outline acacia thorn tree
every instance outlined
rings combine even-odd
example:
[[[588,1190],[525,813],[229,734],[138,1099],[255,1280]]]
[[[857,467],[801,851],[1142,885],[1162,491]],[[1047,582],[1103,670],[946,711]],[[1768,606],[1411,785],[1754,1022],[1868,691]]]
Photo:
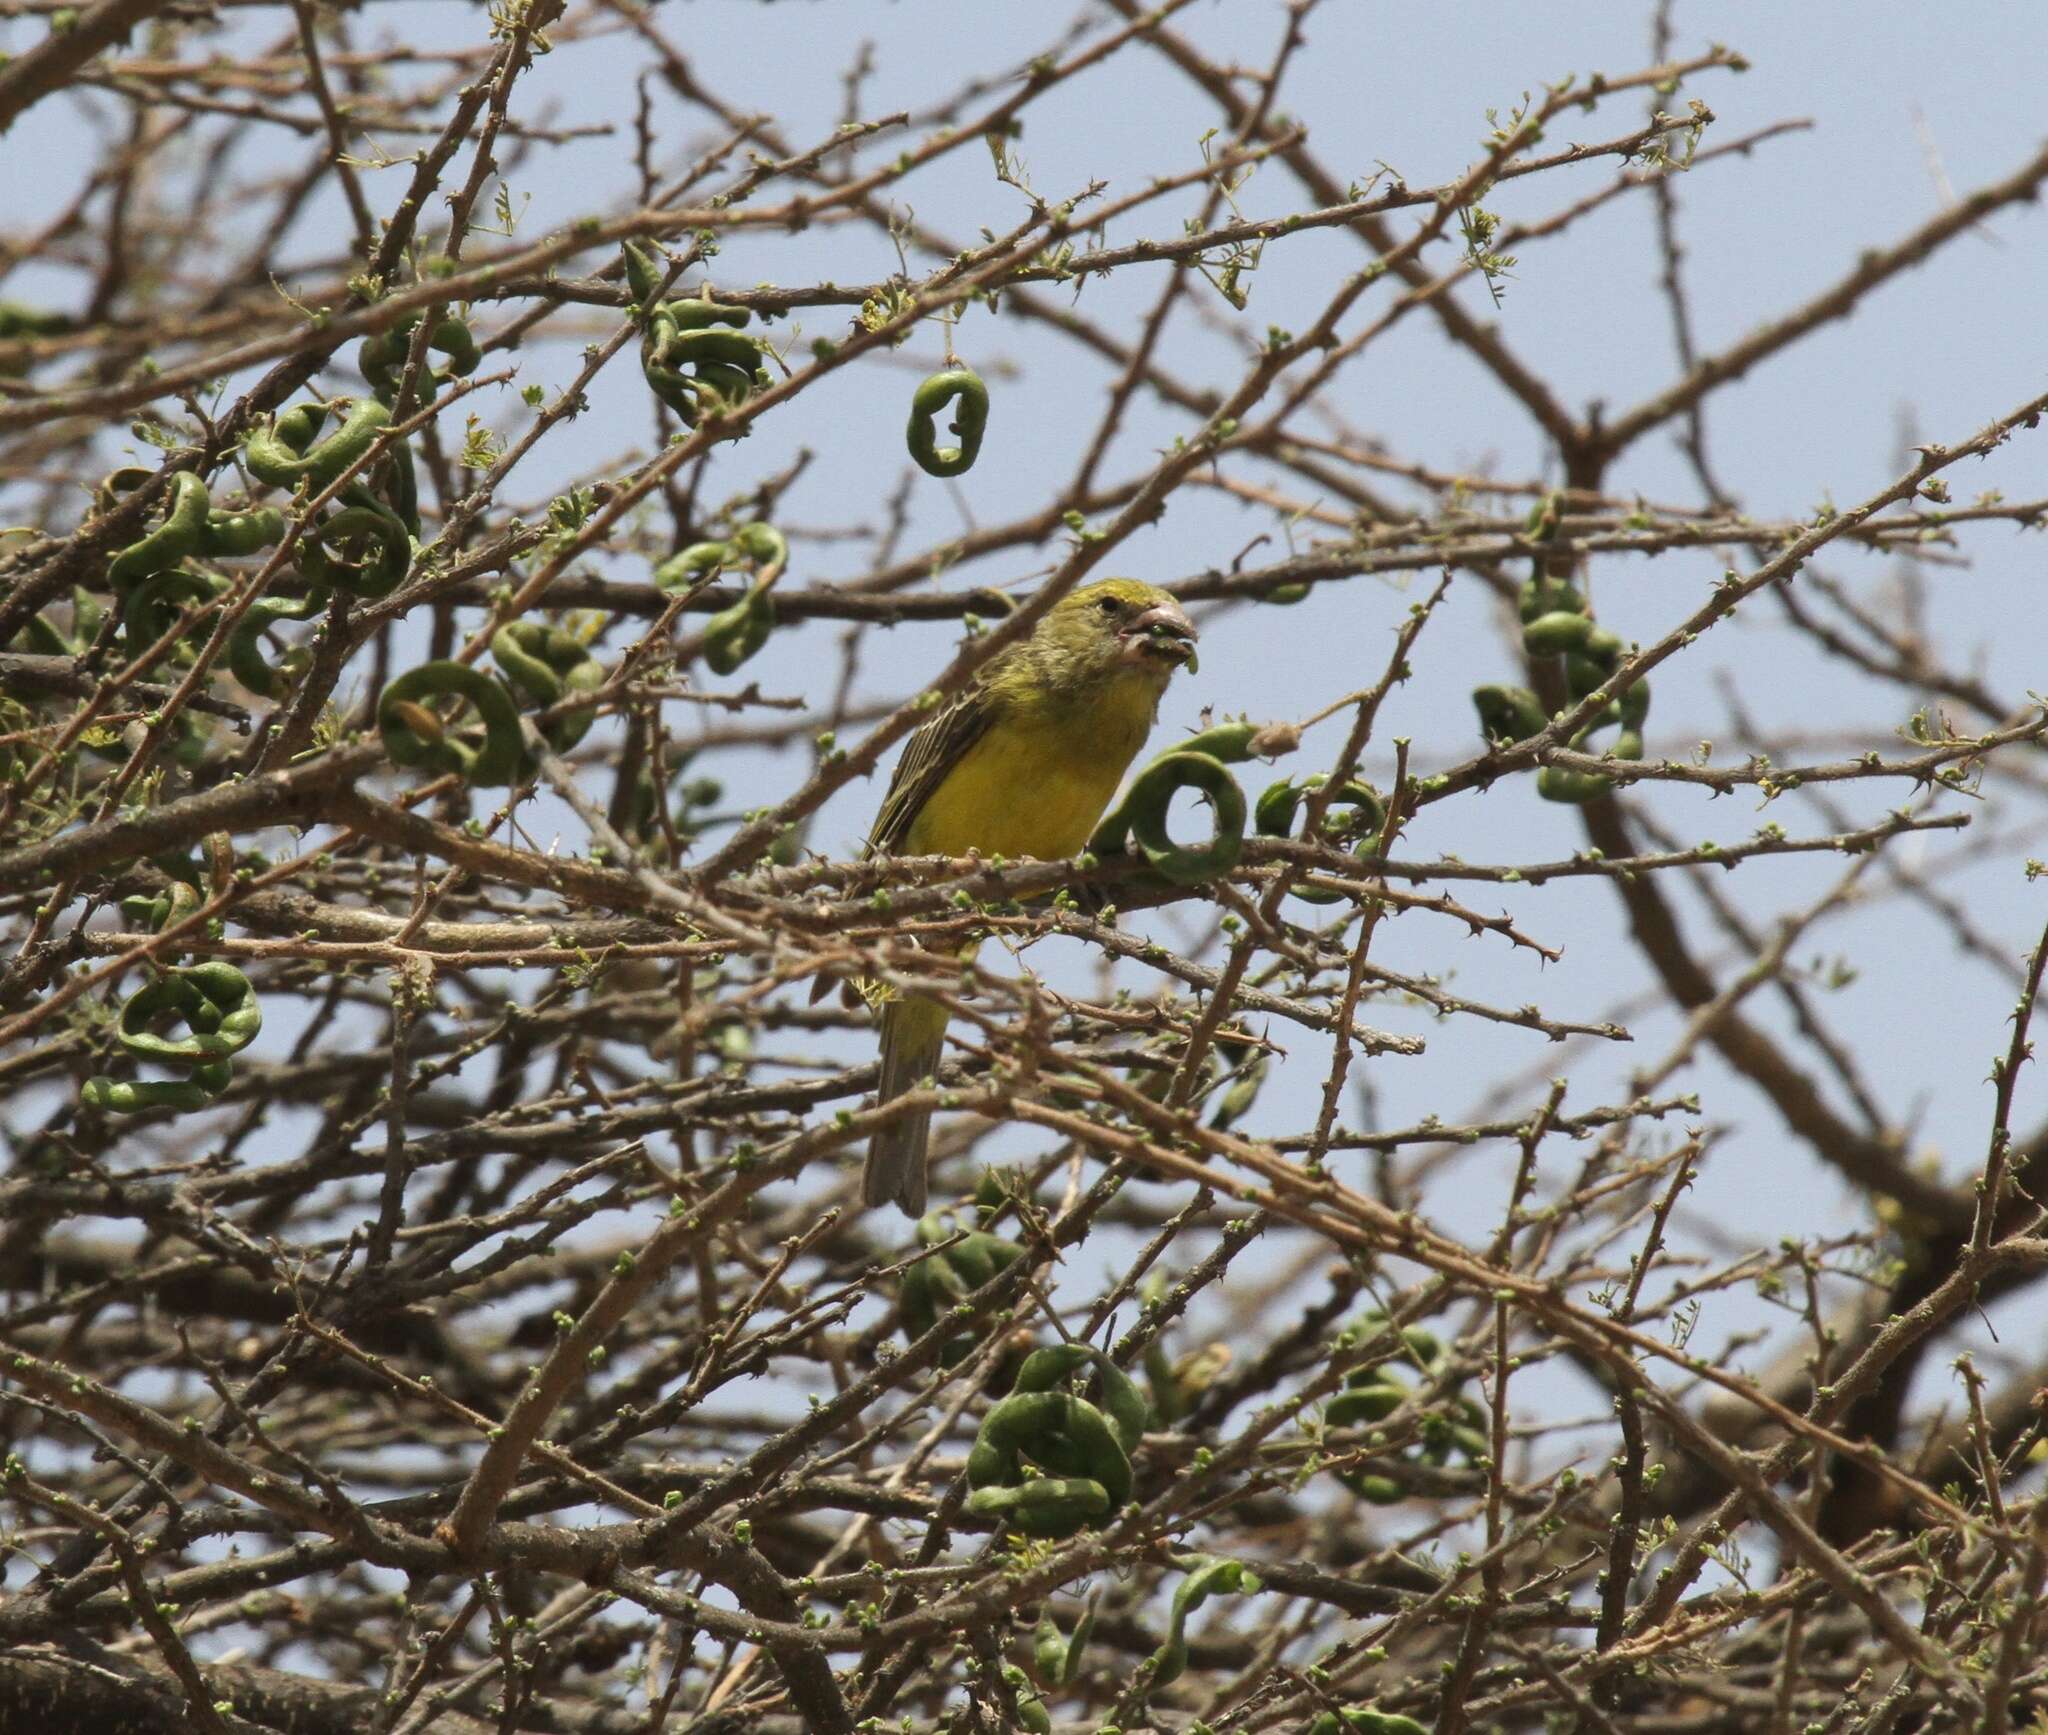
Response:
[[[2029,22],[1914,55],[1880,6],[1845,28],[1756,16],[1775,57],[1705,41],[1685,9],[1432,9],[1428,19],[1308,0],[990,8],[283,0],[0,1],[0,1061],[7,1145],[0,1191],[0,1724],[9,1730],[651,1735],[658,1731],[1883,1732],[2046,1727],[2040,1319],[2048,1110],[2024,1065],[2044,956],[2030,854],[2048,816],[2038,664],[2043,378],[2011,316],[2041,276],[2048,151],[2016,121]],[[1083,581],[1124,572],[1169,586],[1203,635],[1122,798],[1075,861],[862,860],[862,835],[905,738]],[[932,1217],[858,1208],[859,1155],[877,1126],[934,1107]],[[1968,175],[1935,121],[1841,134],[1861,73],[1969,85]],[[911,990],[951,1012],[942,1070],[878,1105],[873,1005]],[[1899,155],[1913,166],[1859,205],[1850,159]]]

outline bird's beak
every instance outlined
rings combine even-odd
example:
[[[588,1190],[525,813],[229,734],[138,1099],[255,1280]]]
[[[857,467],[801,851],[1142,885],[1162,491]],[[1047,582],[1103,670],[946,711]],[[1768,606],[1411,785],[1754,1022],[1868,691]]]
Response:
[[[1172,666],[1186,665],[1192,669],[1196,663],[1196,630],[1178,604],[1168,601],[1147,608],[1128,623],[1122,631],[1126,657],[1133,661],[1160,661]]]

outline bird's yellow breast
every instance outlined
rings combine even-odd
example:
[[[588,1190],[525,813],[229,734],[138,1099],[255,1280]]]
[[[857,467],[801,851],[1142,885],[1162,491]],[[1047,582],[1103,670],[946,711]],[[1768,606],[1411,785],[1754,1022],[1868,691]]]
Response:
[[[1008,706],[926,801],[908,830],[905,847],[909,854],[966,853],[1058,860],[1081,851],[1149,730],[1158,697],[1157,685],[1136,677],[1114,681],[1088,704],[1051,707],[1027,704]]]

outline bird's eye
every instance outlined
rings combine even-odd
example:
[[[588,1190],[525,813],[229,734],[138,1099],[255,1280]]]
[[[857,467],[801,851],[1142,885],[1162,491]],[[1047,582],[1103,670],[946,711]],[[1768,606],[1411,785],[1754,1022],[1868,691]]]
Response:
[[[1113,616],[1121,612],[1121,603],[1114,597],[1105,596],[1099,600],[1098,606],[1105,614]]]

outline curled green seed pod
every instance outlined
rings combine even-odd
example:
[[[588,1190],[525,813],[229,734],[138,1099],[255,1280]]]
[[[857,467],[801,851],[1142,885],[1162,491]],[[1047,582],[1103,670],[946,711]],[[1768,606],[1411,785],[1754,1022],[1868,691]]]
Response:
[[[1101,1411],[1085,1401],[1062,1392],[1030,1392],[1010,1395],[992,1407],[982,1424],[968,1458],[969,1510],[1031,1537],[1063,1538],[1117,1510],[1131,1497],[1132,1473],[1128,1457]],[[1027,1462],[1047,1472],[1037,1477],[1026,1476]]]
[[[1225,1090],[1209,1122],[1213,1129],[1226,1130],[1237,1123],[1254,1105],[1266,1079],[1271,1062],[1265,1050],[1247,1050],[1234,1045],[1222,1045],[1225,1055],[1238,1069],[1238,1075]]]
[[[338,427],[323,439],[317,438],[329,412],[324,404],[309,403],[290,410],[252,431],[245,442],[244,459],[250,472],[266,483],[290,489],[305,481],[315,493],[323,490],[365,456],[392,419],[388,408],[371,396],[352,401]]]
[[[241,971],[223,962],[210,962],[164,973],[131,996],[123,1005],[117,1035],[122,1047],[137,1058],[193,1067],[228,1059],[251,1043],[262,1028],[261,1009],[250,983]],[[180,1038],[161,1037],[146,1028],[150,1020],[165,1013],[184,1021],[190,1034]]]
[[[1375,1368],[1363,1383],[1349,1384],[1325,1405],[1325,1420],[1331,1427],[1348,1427],[1378,1423],[1398,1410],[1411,1394],[1405,1385]]]
[[[930,375],[915,391],[906,434],[908,449],[915,462],[929,474],[942,477],[958,476],[972,467],[979,453],[989,412],[989,395],[985,384],[970,368],[956,367]],[[938,447],[935,418],[947,402],[958,399],[950,429],[961,440],[958,447]]]
[[[1241,857],[1246,810],[1243,793],[1225,765],[1211,755],[1175,749],[1154,759],[1140,774],[1116,809],[1100,823],[1088,847],[1098,855],[1123,853],[1127,840],[1134,842],[1155,871],[1174,884],[1196,884],[1229,872]],[[1166,827],[1172,798],[1182,788],[1198,788],[1208,795],[1214,808],[1214,831],[1209,844],[1192,849],[1174,842]]]
[[[493,636],[490,647],[492,656],[514,690],[542,709],[550,708],[569,696],[592,693],[605,683],[604,666],[575,635],[548,624],[522,621],[509,624]],[[585,708],[549,724],[542,733],[557,753],[570,750],[585,736],[595,719],[595,711]]]
[[[252,603],[231,635],[227,661],[236,679],[257,696],[273,700],[282,697],[290,682],[296,681],[310,661],[308,653],[298,647],[285,651],[274,668],[268,658],[267,634],[277,622],[305,620],[326,606],[326,592],[317,589],[303,598],[291,599],[265,596]]]
[[[1525,626],[1522,634],[1524,647],[1532,656],[1562,655],[1582,650],[1591,636],[1598,630],[1590,619],[1582,614],[1559,611],[1540,616]]]
[[[1427,1328],[1411,1325],[1401,1329],[1399,1347],[1393,1351],[1392,1359],[1432,1377],[1442,1371],[1444,1356],[1441,1340]],[[1371,1309],[1346,1328],[1339,1338],[1343,1348],[1382,1348],[1380,1341],[1389,1332],[1390,1322],[1384,1310]],[[1353,1379],[1370,1377],[1374,1370],[1364,1370]]]
[[[1442,1466],[1455,1451],[1475,1461],[1488,1451],[1483,1417],[1471,1400],[1453,1394],[1443,1409],[1431,1408],[1419,1417],[1421,1444],[1401,1453],[1402,1461]],[[1389,1362],[1353,1371],[1344,1388],[1324,1405],[1324,1421],[1332,1428],[1368,1426],[1385,1420],[1416,1396],[1416,1390],[1389,1371]],[[1430,1381],[1443,1379],[1447,1359],[1439,1338],[1422,1327],[1404,1327],[1390,1361],[1405,1364]],[[1390,1505],[1407,1498],[1404,1488],[1394,1477],[1353,1469],[1336,1471],[1340,1482],[1371,1504]],[[1368,1312],[1342,1335],[1343,1346],[1388,1347],[1389,1325],[1384,1312]]]
[[[661,360],[671,366],[710,363],[734,368],[750,381],[762,363],[759,341],[740,332],[711,325],[697,329],[679,329],[667,342]]]
[[[1520,619],[1526,625],[1552,613],[1586,614],[1585,598],[1567,578],[1539,575],[1524,584],[1518,595],[1518,611]]]
[[[1225,1594],[1254,1595],[1264,1587],[1261,1578],[1243,1563],[1232,1559],[1197,1555],[1186,1562],[1190,1569],[1172,1597],[1167,1638],[1151,1657],[1153,1686],[1165,1685],[1181,1677],[1189,1658],[1184,1629],[1189,1618],[1209,1597]]]
[[[152,482],[157,472],[146,466],[138,465],[123,465],[108,473],[96,487],[94,495],[95,511],[108,514],[117,508],[125,497]]]
[[[153,574],[134,586],[123,605],[123,633],[127,655],[138,656],[174,626],[185,604],[209,602],[227,588],[227,582],[191,568],[177,568]],[[182,646],[178,655],[189,661],[191,652]]]
[[[438,395],[454,378],[470,375],[480,363],[480,350],[467,323],[452,312],[439,319],[432,329],[427,349],[448,358],[445,368],[424,363],[413,395],[418,400]],[[358,351],[357,364],[379,398],[387,405],[392,404],[421,315],[415,313],[384,331],[366,338]]]
[[[788,544],[782,533],[766,522],[753,521],[739,527],[729,540],[728,547],[736,555],[752,562],[758,571],[765,575],[772,569],[778,571],[787,565],[789,556]]]
[[[649,251],[638,242],[629,239],[622,242],[622,262],[630,293],[644,310],[659,291],[664,273],[658,267]]]
[[[1290,606],[1304,600],[1309,594],[1310,586],[1305,583],[1289,583],[1276,586],[1265,593],[1262,600],[1270,605]]]
[[[1041,1679],[1054,1689],[1070,1686],[1076,1678],[1096,1620],[1096,1598],[1092,1592],[1072,1635],[1063,1635],[1049,1611],[1042,1614],[1035,1628],[1033,1640],[1033,1660]]]
[[[657,587],[671,594],[693,587],[703,575],[730,566],[753,565],[758,580],[738,602],[712,616],[705,626],[705,656],[707,664],[719,675],[732,674],[762,648],[774,627],[776,619],[770,592],[788,562],[787,540],[767,522],[755,521],[739,527],[728,541],[696,543],[664,563],[653,574]]]
[[[507,688],[487,674],[454,661],[433,661],[406,672],[387,685],[378,704],[378,726],[386,751],[397,765],[458,775],[473,786],[508,786],[518,774],[524,758],[524,745],[517,708]],[[475,709],[485,735],[480,745],[471,730],[458,735],[441,715],[424,702],[430,698],[464,699]]]
[[[1543,798],[1563,804],[1582,804],[1608,794],[1612,787],[1612,781],[1601,775],[1547,765],[1538,772],[1537,791]]]
[[[1622,640],[1590,619],[1585,598],[1567,579],[1539,574],[1522,586],[1518,604],[1525,651],[1533,657],[1563,656],[1566,689],[1574,706],[1601,691],[1626,658]],[[1495,747],[1527,739],[1541,732],[1550,722],[1536,696],[1522,688],[1491,686],[1475,689],[1473,696],[1485,736]],[[1640,759],[1643,749],[1641,732],[1651,702],[1648,682],[1637,681],[1576,733],[1568,744],[1573,751],[1590,752],[1591,737],[1611,727],[1620,733],[1609,753],[1617,759]],[[1564,803],[1585,803],[1610,793],[1614,779],[1599,774],[1545,765],[1538,771],[1537,790],[1543,798]],[[1557,499],[1553,495],[1543,505],[1549,534],[1554,533]]]
[[[82,1105],[106,1112],[129,1114],[156,1109],[189,1112],[208,1107],[231,1082],[232,1068],[226,1061],[195,1067],[185,1080],[118,1081],[106,1076],[90,1077],[80,1091]]]
[[[1346,781],[1330,798],[1321,821],[1321,830],[1330,841],[1351,844],[1358,854],[1372,854],[1378,851],[1386,817],[1384,801],[1370,784],[1355,779]],[[1304,794],[1323,788],[1326,781],[1322,774],[1315,774],[1304,780]]]
[[[750,308],[720,304],[708,299],[684,299],[666,304],[666,310],[680,329],[688,330],[701,329],[716,325],[740,328],[752,323],[753,313]]]
[[[737,407],[771,383],[764,344],[737,331],[753,318],[749,309],[722,306],[707,299],[656,302],[663,274],[650,252],[629,241],[621,248],[625,270],[642,333],[641,366],[650,389],[692,429],[705,413],[717,414]],[[722,437],[737,438],[749,430],[741,427]]]
[[[1096,1403],[1108,1418],[1114,1434],[1127,1452],[1135,1449],[1149,1420],[1149,1405],[1140,1387],[1104,1352],[1086,1344],[1066,1343],[1034,1351],[1019,1368],[1012,1392],[1050,1391],[1086,1368],[1093,1375],[1096,1386]]]
[[[1330,798],[1323,817],[1322,830],[1326,841],[1351,844],[1357,854],[1368,855],[1379,852],[1385,820],[1384,802],[1370,784],[1351,779]],[[1287,779],[1269,786],[1259,797],[1254,813],[1255,825],[1264,836],[1290,836],[1298,808],[1309,793],[1322,788],[1328,779],[1319,772],[1297,782]],[[1324,904],[1344,901],[1341,893],[1314,887],[1295,886],[1292,893],[1307,902]]]
[[[201,907],[201,898],[197,887],[182,880],[173,879],[167,891],[152,897],[133,896],[122,898],[120,908],[125,917],[152,932],[160,932],[173,922],[183,920]]]
[[[1568,693],[1574,702],[1584,699],[1604,684],[1612,668],[1612,663],[1598,660],[1586,654],[1578,653],[1566,657],[1566,684]]]
[[[914,1342],[937,1325],[943,1313],[972,1294],[1023,1255],[1021,1246],[984,1231],[970,1231],[950,1246],[932,1254],[904,1272],[899,1291],[899,1313],[907,1336]],[[966,1357],[992,1328],[984,1324],[979,1333],[967,1330],[947,1342],[941,1356],[945,1365],[953,1366]],[[919,1240],[933,1247],[949,1238],[947,1228],[939,1216],[929,1216],[918,1224]]]
[[[1495,746],[1509,745],[1540,733],[1547,725],[1547,719],[1538,700],[1528,689],[1510,686],[1488,685],[1474,689],[1472,697],[1484,737]]]
[[[199,542],[198,552],[211,558],[245,556],[281,541],[286,527],[283,515],[276,508],[246,508],[233,512],[209,511]]]
[[[1149,1411],[1141,1390],[1102,1352],[1084,1344],[1067,1344],[1035,1352],[1020,1366],[1012,1393],[992,1408],[982,1425],[968,1459],[969,1509],[1029,1536],[1062,1538],[1118,1509],[1129,1499],[1133,1481],[1129,1455],[1143,1432]],[[1100,1405],[1054,1387],[1089,1367],[1100,1379]],[[1042,1474],[1027,1475],[1027,1464]]]
[[[401,517],[364,489],[352,487],[344,495],[349,504],[308,526],[300,543],[299,566],[309,583],[371,600],[382,599],[397,590],[409,575],[414,554],[414,543]]]
[[[171,478],[169,503],[162,523],[154,530],[120,552],[108,566],[107,581],[117,588],[173,567],[198,551],[207,520],[210,499],[202,478],[190,472],[179,472]]]
[[[1254,744],[1262,729],[1245,718],[1216,725],[1174,745],[1172,751],[1200,753],[1226,763],[1244,763],[1252,757]]]
[[[38,654],[56,656],[76,656],[82,654],[83,646],[54,623],[45,612],[39,612],[25,623],[19,636],[25,640],[30,650]]]
[[[690,394],[693,412],[699,413],[720,413],[737,407],[755,392],[770,383],[764,369],[751,371],[716,360],[699,361],[691,382],[693,389]]]
[[[711,616],[704,630],[704,653],[707,666],[720,675],[731,675],[764,646],[775,625],[775,612],[766,580],[753,586],[739,602]]]
[[[689,546],[657,567],[652,575],[656,587],[668,594],[689,590],[702,577],[725,566],[734,558],[726,542],[706,541]]]

